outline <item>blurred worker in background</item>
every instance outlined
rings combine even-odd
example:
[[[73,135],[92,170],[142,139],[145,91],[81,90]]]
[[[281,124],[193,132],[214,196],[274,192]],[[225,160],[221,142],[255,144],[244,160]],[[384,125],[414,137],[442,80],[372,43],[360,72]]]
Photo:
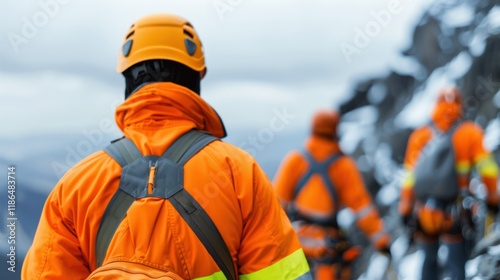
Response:
[[[415,130],[410,136],[404,161],[405,175],[402,186],[399,210],[405,224],[410,225],[410,221],[415,221],[415,238],[420,248],[426,255],[423,263],[421,279],[428,280],[438,279],[439,273],[437,259],[437,253],[440,239],[448,248],[448,264],[452,279],[465,279],[465,264],[467,257],[465,252],[463,230],[465,226],[471,225],[469,209],[464,208],[464,199],[470,197],[469,184],[472,167],[476,166],[487,191],[487,197],[486,201],[490,214],[496,214],[498,210],[499,197],[496,190],[497,186],[498,167],[493,158],[483,145],[483,131],[479,126],[470,121],[462,121],[462,97],[458,88],[452,86],[443,89],[440,93],[432,114],[432,120],[429,124]]]
[[[362,177],[357,168],[354,160],[341,151],[337,136],[337,128],[339,121],[339,113],[332,111],[318,111],[313,118],[310,138],[306,141],[304,150],[290,152],[283,161],[274,179],[274,186],[283,206],[292,220],[302,246],[311,266],[311,270],[315,279],[350,279],[351,275],[350,267],[353,260],[361,253],[359,248],[352,246],[337,224],[337,214],[340,208],[346,206],[354,210],[357,216],[357,224],[360,228],[369,238],[376,249],[390,256],[389,244],[390,238],[368,192],[366,191]]]

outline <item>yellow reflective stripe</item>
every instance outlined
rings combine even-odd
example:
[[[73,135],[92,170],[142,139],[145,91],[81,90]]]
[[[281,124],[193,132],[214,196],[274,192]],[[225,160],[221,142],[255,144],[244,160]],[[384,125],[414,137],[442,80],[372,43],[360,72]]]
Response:
[[[490,154],[487,156],[483,157],[477,161],[477,168],[481,176],[490,177],[496,178],[498,175],[498,166],[495,161]]]
[[[402,188],[405,189],[409,189],[413,188],[415,181],[415,177],[413,171],[408,168],[405,168],[404,172],[403,170]]]
[[[194,278],[194,280],[227,280],[225,276],[222,271],[220,271],[211,275],[198,278]]]
[[[475,164],[477,164],[481,161],[486,159],[491,156],[487,153],[482,153],[484,154],[481,154],[475,157],[474,160]]]
[[[469,161],[458,161],[456,164],[456,170],[458,174],[469,174],[471,170],[471,165]]]
[[[271,265],[256,272],[250,273],[251,274],[240,275],[240,280],[260,280],[264,279],[283,280],[289,280],[296,279],[300,277],[309,272],[309,267],[302,249],[299,249],[294,252],[288,256],[277,262]]]

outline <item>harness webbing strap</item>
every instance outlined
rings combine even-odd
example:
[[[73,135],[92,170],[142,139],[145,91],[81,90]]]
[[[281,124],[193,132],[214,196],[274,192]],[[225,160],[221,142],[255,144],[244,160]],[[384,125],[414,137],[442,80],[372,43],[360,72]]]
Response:
[[[227,279],[237,279],[232,258],[228,248],[214,223],[206,212],[190,194],[181,186],[179,190],[170,191],[164,198],[169,200],[204,245]],[[136,192],[130,193],[130,182],[123,182],[130,178],[123,175],[120,183],[120,187],[110,201],[103,215],[96,239],[96,253],[97,267],[101,266],[111,241],[118,227],[125,217],[129,208],[136,199],[142,197]],[[157,162],[164,158],[182,167],[187,161],[207,145],[218,138],[203,132],[192,130],[177,139]],[[139,159],[144,158],[133,142],[126,137],[104,148],[106,152],[124,168],[132,163],[140,165]],[[178,178],[165,178],[166,182],[177,182]],[[144,176],[146,172],[138,171],[139,177]],[[150,162],[158,157],[148,156]],[[172,167],[168,162],[165,166]]]
[[[328,168],[336,161],[341,157],[341,154],[339,153],[334,154],[322,162],[318,162],[314,159],[310,153],[305,150],[301,152],[308,162],[309,166],[309,169],[299,182],[294,192],[293,199],[295,199],[302,190],[311,177],[311,176],[315,174],[319,174],[322,178],[330,193],[337,208],[338,202],[338,197],[333,183],[328,174]]]

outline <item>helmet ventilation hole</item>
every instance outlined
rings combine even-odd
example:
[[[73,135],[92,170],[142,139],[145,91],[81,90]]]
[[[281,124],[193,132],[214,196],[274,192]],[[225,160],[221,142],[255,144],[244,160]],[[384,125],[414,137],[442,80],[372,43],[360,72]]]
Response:
[[[129,33],[126,37],[126,39],[129,39],[133,34],[134,36],[135,31],[133,31]]]
[[[184,29],[183,32],[183,33],[193,39],[194,39],[194,35],[190,32],[188,30]]]

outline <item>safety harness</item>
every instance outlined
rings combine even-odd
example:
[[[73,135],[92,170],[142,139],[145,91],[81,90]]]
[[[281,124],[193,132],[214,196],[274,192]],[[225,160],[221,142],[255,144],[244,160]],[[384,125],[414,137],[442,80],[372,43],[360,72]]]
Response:
[[[334,215],[326,220],[320,220],[312,219],[309,217],[303,217],[298,213],[294,213],[302,219],[314,223],[332,225],[332,222],[334,227],[338,227],[337,222],[336,215],[339,209],[338,208],[339,203],[338,196],[334,184],[330,178],[328,174],[328,168],[342,156],[341,152],[332,155],[325,160],[321,162],[316,161],[312,156],[307,150],[300,151],[307,161],[309,165],[309,169],[304,175],[299,182],[293,193],[292,201],[294,201],[311,177],[315,174],[320,175],[332,198],[334,202]],[[295,208],[294,211],[298,211]]]
[[[167,199],[191,228],[215,261],[227,279],[236,280],[236,274],[230,252],[216,226],[206,212],[199,204],[184,188],[184,166],[189,159],[210,143],[219,139],[207,133],[195,130],[191,130],[176,140],[162,156],[149,155],[144,156],[130,139],[123,138],[111,144],[103,150],[122,166],[122,173],[119,187],[109,203],[103,215],[96,239],[96,253],[97,267],[101,266],[111,241],[118,227],[125,217],[130,206],[139,198],[152,197]]]
[[[294,215],[296,219],[306,223],[315,224],[325,228],[333,227],[336,232],[336,237],[328,236],[325,241],[329,252],[335,252],[334,255],[317,256],[311,265],[320,264],[329,264],[327,265],[337,264],[342,268],[349,267],[352,261],[357,258],[360,253],[360,249],[356,246],[353,247],[350,241],[345,235],[343,231],[339,228],[337,220],[337,215],[339,208],[339,202],[338,195],[333,182],[327,173],[330,166],[344,155],[341,153],[335,153],[322,162],[317,162],[307,150],[301,150],[302,154],[309,164],[309,170],[303,176],[299,182],[293,194],[292,201],[294,201],[311,177],[316,174],[321,177],[331,196],[334,202],[334,208],[333,215],[325,219],[321,219],[315,218],[298,213],[297,209],[293,207]],[[340,279],[342,269],[338,269],[336,277]],[[351,253],[344,255],[348,250]]]

